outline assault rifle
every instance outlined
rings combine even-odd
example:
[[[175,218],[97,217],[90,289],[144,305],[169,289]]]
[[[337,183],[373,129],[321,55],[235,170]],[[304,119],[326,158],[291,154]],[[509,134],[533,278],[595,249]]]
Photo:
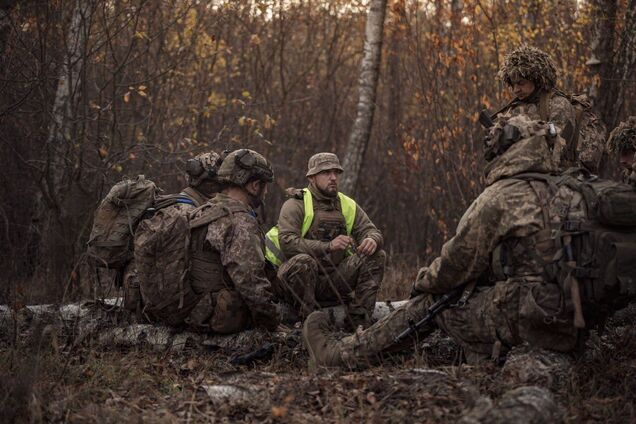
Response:
[[[408,327],[397,336],[395,337],[394,341],[395,345],[400,343],[407,338],[418,332],[420,328],[431,322],[440,312],[449,307],[453,306],[454,302],[460,297],[466,285],[458,287],[450,292],[445,294],[438,300],[429,307],[425,316],[417,322],[415,322],[410,318],[408,322]]]

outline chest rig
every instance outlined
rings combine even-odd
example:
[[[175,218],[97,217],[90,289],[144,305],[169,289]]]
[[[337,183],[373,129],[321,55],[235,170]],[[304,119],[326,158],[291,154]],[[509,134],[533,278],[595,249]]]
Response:
[[[226,216],[230,216],[235,213],[245,212],[244,207],[232,205],[214,208],[213,204],[206,204],[199,209],[198,216],[192,220],[190,225],[192,229],[190,245],[190,268],[189,273],[191,285],[194,292],[198,294],[203,294],[208,293],[213,295],[226,288],[232,288],[231,280],[224,268],[221,261],[220,253],[212,248],[210,244],[206,242],[206,237],[208,229],[208,225],[214,225],[215,221]]]

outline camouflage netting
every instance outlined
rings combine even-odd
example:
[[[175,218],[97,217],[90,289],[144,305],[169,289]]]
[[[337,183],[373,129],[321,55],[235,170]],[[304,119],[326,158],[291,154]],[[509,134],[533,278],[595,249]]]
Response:
[[[624,122],[622,122],[611,132],[607,142],[609,152],[619,152],[631,149],[636,150],[636,116],[631,116]]]
[[[503,65],[498,74],[499,78],[509,85],[523,78],[531,81],[537,86],[546,89],[550,89],[555,87],[557,75],[556,67],[553,61],[548,54],[536,48],[523,44],[521,46],[506,55]]]

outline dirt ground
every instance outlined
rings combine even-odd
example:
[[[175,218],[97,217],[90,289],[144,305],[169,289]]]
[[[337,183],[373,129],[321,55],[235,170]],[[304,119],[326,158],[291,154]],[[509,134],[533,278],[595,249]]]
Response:
[[[467,414],[484,397],[495,399],[518,383],[506,377],[501,366],[490,363],[476,367],[459,364],[459,351],[449,339],[437,332],[422,344],[418,352],[387,358],[383,365],[360,371],[322,370],[316,374],[306,371],[306,355],[300,344],[293,342],[276,349],[272,358],[248,367],[231,365],[228,354],[220,351],[167,354],[138,349],[124,351],[83,346],[68,349],[47,341],[17,350],[5,345],[0,353],[0,415],[4,422],[357,422],[456,422]],[[636,331],[634,325],[635,312],[631,310],[613,319],[602,336],[592,335],[585,354],[575,359],[573,368],[568,374],[548,383],[562,409],[563,419],[568,422],[634,422],[636,418]]]

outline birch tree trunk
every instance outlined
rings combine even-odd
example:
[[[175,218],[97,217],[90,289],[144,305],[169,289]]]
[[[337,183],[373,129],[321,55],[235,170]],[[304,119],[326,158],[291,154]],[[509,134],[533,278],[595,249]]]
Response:
[[[380,70],[384,23],[386,12],[387,0],[371,0],[367,17],[365,33],[364,53],[359,78],[359,99],[357,109],[357,115],[347,145],[343,165],[346,171],[343,176],[342,189],[345,193],[354,194],[366,150],[369,142],[374,115],[377,84]]]
[[[66,39],[66,56],[61,68],[56,94],[51,114],[51,122],[49,126],[48,137],[46,142],[48,154],[48,177],[47,190],[51,203],[60,208],[60,192],[64,176],[65,162],[68,155],[71,135],[69,123],[72,116],[72,105],[77,96],[84,57],[83,51],[86,41],[86,29],[85,24],[91,3],[90,1],[77,0],[74,8],[71,22]]]
[[[71,18],[65,39],[62,62],[59,68],[58,82],[51,112],[46,141],[46,163],[43,171],[44,177],[35,195],[33,221],[28,236],[38,248],[34,253],[36,258],[33,263],[42,265],[47,279],[59,282],[68,275],[68,268],[71,255],[66,249],[75,242],[67,228],[63,228],[65,186],[68,187],[70,181],[66,181],[73,169],[71,155],[74,143],[72,137],[73,107],[78,98],[82,69],[84,65],[87,25],[92,2],[88,0],[77,0],[73,5]]]

